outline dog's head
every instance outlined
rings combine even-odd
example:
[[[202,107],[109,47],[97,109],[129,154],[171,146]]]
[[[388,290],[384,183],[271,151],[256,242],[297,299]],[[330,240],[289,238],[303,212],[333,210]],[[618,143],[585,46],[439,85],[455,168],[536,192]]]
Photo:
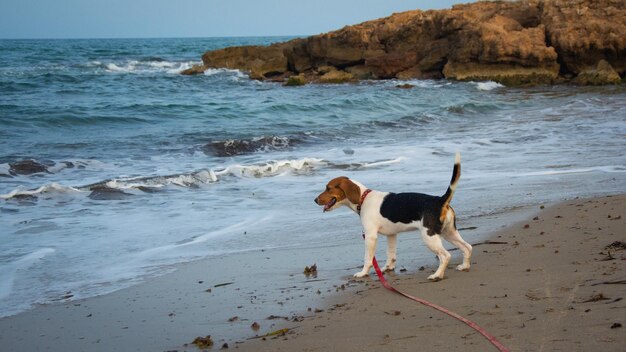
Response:
[[[333,210],[342,205],[347,205],[347,203],[358,204],[360,197],[360,188],[348,178],[344,176],[340,176],[329,181],[324,192],[323,192],[314,200],[317,205],[324,206],[323,210],[324,212]]]

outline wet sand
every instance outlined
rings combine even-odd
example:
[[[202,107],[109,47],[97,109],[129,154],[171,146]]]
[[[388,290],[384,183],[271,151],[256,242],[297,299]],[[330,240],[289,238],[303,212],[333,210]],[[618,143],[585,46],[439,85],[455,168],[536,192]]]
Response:
[[[430,350],[496,351],[480,335],[456,320],[385,290],[372,272],[369,278],[352,281],[351,274],[359,270],[363,244],[356,241],[317,248],[297,248],[251,252],[209,259],[178,266],[174,272],[107,295],[40,306],[28,312],[0,319],[0,344],[3,350],[58,351],[80,350],[99,351],[198,351],[191,342],[198,336],[212,335],[214,350],[224,348],[255,351],[398,350]],[[455,251],[445,280],[431,284],[425,279],[437,264],[433,257],[411,256],[422,241],[400,237],[396,272],[387,275],[393,284],[406,292],[448,308],[474,321],[494,335],[512,351],[567,350],[621,351],[626,342],[623,326],[626,314],[624,260],[626,251],[613,248],[610,252],[604,247],[616,241],[626,242],[625,222],[626,195],[568,202],[544,209],[533,208],[531,219],[512,223],[513,213],[484,219],[477,227],[499,229],[506,218],[508,228],[497,232],[491,239],[507,244],[487,244],[474,247],[473,267],[469,273],[452,270],[460,260],[460,253]],[[302,268],[317,263],[318,275],[304,276]],[[384,261],[385,242],[383,238],[379,243],[379,261]],[[285,328],[291,329],[283,336],[262,336]],[[476,242],[475,238],[465,236],[469,242]]]

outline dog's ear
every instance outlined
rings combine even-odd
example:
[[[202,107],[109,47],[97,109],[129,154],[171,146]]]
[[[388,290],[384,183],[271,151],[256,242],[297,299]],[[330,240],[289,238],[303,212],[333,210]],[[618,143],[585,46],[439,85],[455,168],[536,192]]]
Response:
[[[354,204],[358,204],[360,200],[360,188],[348,178],[346,177],[340,180],[338,187],[343,191],[350,202]]]

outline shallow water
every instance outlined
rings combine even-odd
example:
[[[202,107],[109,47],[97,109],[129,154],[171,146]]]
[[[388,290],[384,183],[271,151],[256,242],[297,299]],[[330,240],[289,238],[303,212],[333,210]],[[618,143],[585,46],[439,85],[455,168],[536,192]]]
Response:
[[[312,201],[330,178],[345,174],[375,189],[443,194],[449,182],[455,151],[462,153],[462,178],[453,202],[462,228],[484,216],[523,206],[582,196],[622,193],[626,190],[626,90],[623,86],[507,88],[492,82],[458,83],[443,81],[373,81],[341,85],[311,85],[294,88],[251,80],[240,71],[213,69],[198,77],[177,74],[198,61],[204,50],[233,45],[265,44],[287,38],[209,38],[201,39],[49,40],[0,40],[0,278],[0,316],[18,313],[37,303],[92,296],[110,292],[172,270],[174,264],[207,257],[258,249],[329,245],[354,239],[359,220],[345,210],[324,214]],[[26,175],[17,163],[28,159],[46,170]],[[415,85],[411,90],[395,87],[405,82]]]

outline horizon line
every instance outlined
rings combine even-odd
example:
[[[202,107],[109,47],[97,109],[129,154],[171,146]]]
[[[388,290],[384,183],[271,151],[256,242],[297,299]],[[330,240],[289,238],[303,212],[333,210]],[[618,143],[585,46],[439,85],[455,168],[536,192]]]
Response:
[[[90,40],[101,39],[105,40],[118,39],[200,39],[223,38],[254,38],[277,37],[307,37],[319,34],[304,34],[296,35],[290,34],[288,35],[240,35],[218,36],[148,36],[144,37],[138,36],[132,36],[108,37],[104,36],[100,37],[32,37],[16,37],[12,38],[8,37],[0,37],[0,40]]]

